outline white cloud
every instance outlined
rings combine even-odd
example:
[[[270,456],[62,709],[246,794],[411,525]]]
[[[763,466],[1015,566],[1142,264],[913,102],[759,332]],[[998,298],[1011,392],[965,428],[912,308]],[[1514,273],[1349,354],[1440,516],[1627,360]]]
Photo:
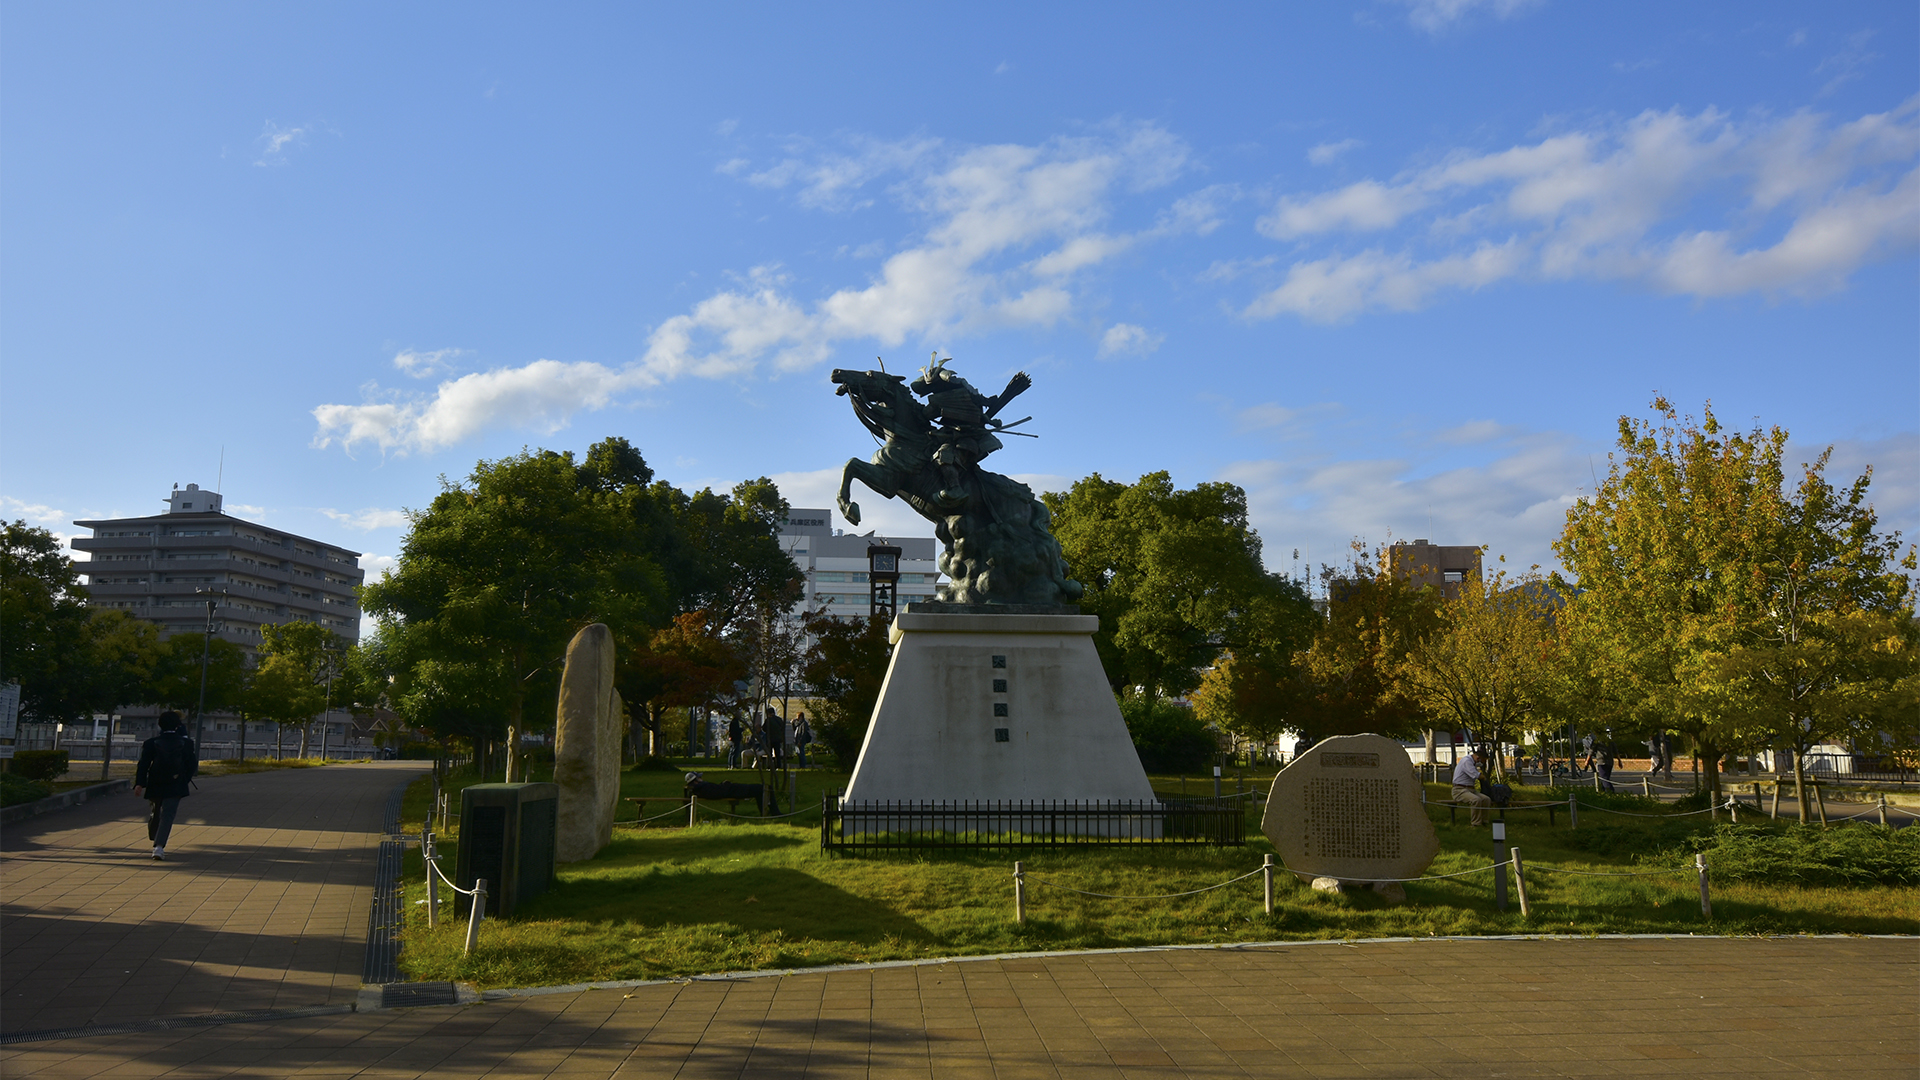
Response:
[[[1305,198],[1285,197],[1271,214],[1260,219],[1257,226],[1261,233],[1276,239],[1289,239],[1337,230],[1373,231],[1391,227],[1430,202],[1427,194],[1411,186],[1391,187],[1372,180],[1365,180],[1335,191]]]
[[[424,378],[450,370],[452,366],[452,361],[463,355],[464,351],[455,347],[428,351],[405,349],[397,352],[392,361],[395,368],[412,378]]]
[[[378,529],[404,529],[412,524],[405,510],[370,508],[355,512],[344,512],[322,507],[320,512],[330,519],[351,528],[362,531],[370,531]]]
[[[1303,459],[1243,461],[1224,470],[1220,478],[1242,485],[1248,492],[1250,517],[1265,541],[1270,569],[1285,573],[1289,568],[1281,553],[1301,547],[1304,565],[1342,564],[1355,538],[1374,544],[1425,537],[1439,544],[1487,544],[1490,560],[1504,553],[1510,566],[1554,565],[1551,543],[1563,531],[1566,509],[1591,486],[1585,448],[1569,437],[1552,432],[1508,436],[1492,461],[1428,472],[1423,464],[1441,449],[1436,440],[1401,456],[1339,461]]]
[[[1101,339],[1098,355],[1103,358],[1127,355],[1144,356],[1156,351],[1165,339],[1165,335],[1152,332],[1141,326],[1124,323],[1117,323],[1107,329]]]
[[[1313,423],[1329,418],[1341,411],[1338,405],[1331,403],[1320,403],[1299,407],[1289,407],[1270,402],[1237,410],[1234,414],[1235,429],[1241,432],[1264,431],[1273,432],[1292,437],[1308,434]]]
[[[1077,277],[1147,240],[1183,233],[1205,233],[1218,226],[1218,205],[1232,189],[1212,187],[1175,201],[1152,227],[1129,234],[1105,228],[1119,194],[1164,188],[1186,168],[1186,145],[1160,128],[1143,125],[1032,146],[1006,144],[956,149],[934,139],[857,143],[852,152],[789,158],[750,177],[752,184],[794,190],[802,206],[852,206],[881,178],[892,178],[895,195],[928,221],[923,234],[886,258],[865,285],[841,287],[809,306],[788,294],[789,282],[771,268],[756,269],[742,286],[721,291],[656,327],[639,367],[650,379],[743,374],[769,358],[777,370],[801,370],[819,363],[838,340],[870,339],[890,348],[906,341],[1009,326],[1048,326],[1073,315]]]
[[[318,427],[311,445],[324,449],[337,441],[346,451],[369,441],[385,452],[402,454],[446,448],[493,427],[525,428],[548,434],[566,427],[574,413],[608,407],[619,393],[654,384],[658,380],[639,367],[616,370],[593,362],[565,363],[542,359],[523,366],[470,374],[440,384],[432,396],[396,395],[358,405],[326,404],[311,410]],[[367,396],[377,396],[381,391],[370,385]]]
[[[1841,288],[1855,270],[1871,260],[1913,249],[1920,234],[1920,96],[1892,110],[1841,123],[1814,112],[1738,123],[1711,109],[1697,114],[1648,111],[1626,122],[1572,131],[1494,153],[1459,152],[1385,182],[1371,178],[1325,193],[1282,196],[1258,227],[1274,239],[1327,243],[1345,234],[1399,232],[1394,249],[1377,242],[1362,252],[1308,252],[1289,267],[1282,281],[1245,308],[1250,318],[1290,313],[1315,321],[1340,321],[1368,309],[1413,310],[1445,291],[1475,289],[1506,278],[1627,280],[1679,295],[1716,297],[1747,293],[1813,295]]]
[[[0,515],[23,519],[36,525],[67,524],[68,514],[63,510],[42,504],[25,502],[12,497],[0,496]]]
[[[1542,0],[1395,0],[1407,8],[1409,21],[1417,28],[1432,34],[1438,34],[1449,29],[1476,11],[1484,9],[1500,19],[1505,19],[1520,11],[1538,4]]]
[[[365,580],[369,583],[375,582],[397,569],[399,562],[397,556],[363,553],[358,560],[360,566],[365,572]]]
[[[1309,149],[1306,155],[1308,162],[1319,167],[1331,164],[1347,152],[1364,145],[1360,139],[1349,138],[1340,141],[1319,144]]]
[[[293,148],[304,144],[313,129],[312,125],[281,127],[269,120],[255,143],[260,147],[260,154],[253,163],[256,167],[285,166],[289,160],[287,154]]]

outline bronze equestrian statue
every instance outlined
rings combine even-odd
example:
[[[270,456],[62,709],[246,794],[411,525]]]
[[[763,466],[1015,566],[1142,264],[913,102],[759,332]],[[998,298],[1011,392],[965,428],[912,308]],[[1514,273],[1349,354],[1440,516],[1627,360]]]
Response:
[[[996,414],[1032,384],[1025,372],[1015,374],[1001,394],[987,398],[947,366],[937,355],[910,385],[902,375],[836,369],[831,376],[839,395],[850,397],[856,417],[883,443],[868,462],[847,461],[837,502],[850,525],[861,522],[859,505],[851,500],[851,483],[857,479],[886,498],[899,497],[933,524],[943,547],[938,566],[950,581],[938,591],[940,601],[965,605],[1068,605],[1080,598],[1082,586],[1070,578],[1057,541],[1051,534],[1049,512],[1026,485],[979,467],[981,461],[1004,444],[998,438],[1031,417],[1005,424]]]

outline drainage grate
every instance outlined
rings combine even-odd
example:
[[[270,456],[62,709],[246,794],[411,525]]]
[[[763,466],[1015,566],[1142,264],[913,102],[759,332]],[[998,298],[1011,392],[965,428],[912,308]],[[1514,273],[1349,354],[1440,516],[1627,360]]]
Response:
[[[400,875],[405,839],[399,835],[399,818],[407,784],[403,782],[391,792],[384,814],[383,837],[378,848],[373,896],[369,916],[369,926],[363,966],[363,983],[375,985],[393,983],[398,979],[398,937],[404,926],[400,900]]]
[[[416,983],[390,983],[382,987],[381,1008],[400,1008],[457,1004],[457,995],[454,982],[420,982]]]

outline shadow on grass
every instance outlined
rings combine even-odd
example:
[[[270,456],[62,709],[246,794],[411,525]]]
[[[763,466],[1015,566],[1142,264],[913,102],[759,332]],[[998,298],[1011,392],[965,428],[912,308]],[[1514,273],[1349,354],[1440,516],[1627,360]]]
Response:
[[[629,923],[650,926],[709,926],[722,923],[748,933],[783,932],[788,938],[834,940],[873,944],[889,939],[918,942],[933,941],[936,936],[889,905],[855,895],[801,871],[782,867],[754,867],[718,872],[703,870],[662,870],[654,867],[572,878],[518,910],[516,922],[552,919],[608,924]]]
[[[760,853],[815,844],[818,840],[808,835],[784,835],[764,832],[706,827],[693,830],[663,831],[654,836],[616,831],[613,841],[591,861],[571,865],[574,869],[590,870],[600,865],[632,859],[650,862],[680,862],[716,857]]]

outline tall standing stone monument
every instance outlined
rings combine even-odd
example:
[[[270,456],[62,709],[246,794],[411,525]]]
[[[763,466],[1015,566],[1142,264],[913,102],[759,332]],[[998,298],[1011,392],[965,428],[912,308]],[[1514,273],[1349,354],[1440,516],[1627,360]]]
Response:
[[[1420,877],[1439,852],[1439,842],[1423,804],[1423,789],[1404,747],[1396,740],[1373,734],[1333,737],[1312,746],[1277,775],[1271,788],[1261,826],[1288,870],[1308,880],[1327,878],[1351,881]]]
[[[611,840],[613,817],[618,804],[623,707],[614,685],[615,647],[609,627],[595,623],[578,632],[568,646],[559,690],[554,780],[558,787],[556,853],[559,862],[589,860]]]
[[[1026,801],[1153,802],[1154,797],[1091,640],[1099,622],[1073,605],[1083,587],[1070,578],[1046,508],[1025,485],[979,466],[1024,420],[1004,422],[998,413],[1031,384],[1024,372],[1015,375],[1000,395],[984,396],[936,357],[915,381],[883,371],[834,371],[832,377],[862,423],[884,443],[869,461],[850,460],[844,469],[838,504],[851,523],[861,519],[849,488],[856,479],[886,497],[899,497],[932,523],[943,548],[938,564],[948,578],[936,603],[911,605],[892,622],[890,668],[845,797],[854,802]]]

